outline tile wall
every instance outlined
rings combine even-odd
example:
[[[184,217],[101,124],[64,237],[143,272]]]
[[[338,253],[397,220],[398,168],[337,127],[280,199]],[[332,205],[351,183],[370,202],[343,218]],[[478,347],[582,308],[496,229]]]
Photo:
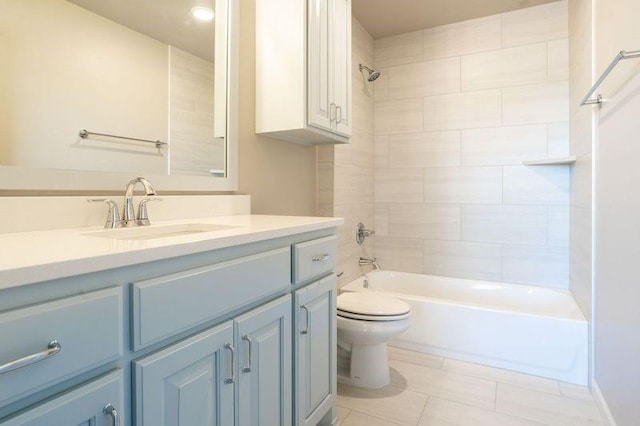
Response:
[[[375,66],[384,72],[375,84],[375,201],[376,253],[384,269],[565,288],[569,287],[569,232],[570,166],[525,167],[522,160],[567,156],[569,152],[569,97],[568,4],[562,1],[508,13],[375,40],[374,47]],[[354,137],[353,152],[357,151],[358,141]]]
[[[327,145],[317,147],[317,211],[319,215],[344,217],[345,223],[338,230],[339,248],[338,253],[339,257],[338,261],[339,285],[341,286],[360,276],[364,271],[358,264],[359,256],[374,257],[373,239],[368,239],[363,246],[358,246],[355,241],[355,229],[358,222],[362,222],[369,228],[374,228],[374,113],[373,84],[367,81],[364,74],[359,72],[358,63],[371,67],[373,63],[374,43],[373,39],[357,20],[352,20],[352,103],[353,131],[351,143],[346,145]]]
[[[570,58],[571,77],[570,82],[570,90],[571,154],[577,157],[576,165],[572,168],[570,206],[571,229],[570,234],[570,288],[584,315],[591,319],[592,269],[592,154],[594,107],[580,107],[579,102],[590,88],[593,80],[592,27],[592,0],[569,0],[570,17],[569,26],[571,51]]]

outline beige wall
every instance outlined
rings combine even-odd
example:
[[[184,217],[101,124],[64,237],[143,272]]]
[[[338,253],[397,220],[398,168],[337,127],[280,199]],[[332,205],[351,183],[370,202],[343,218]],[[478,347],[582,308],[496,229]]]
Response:
[[[594,209],[595,213],[594,292],[594,308],[593,315],[595,362],[595,380],[618,426],[637,426],[640,416],[640,334],[637,329],[640,322],[640,286],[637,281],[640,274],[640,184],[640,170],[638,163],[640,148],[637,136],[640,132],[640,59],[633,59],[620,64],[609,76],[599,91],[607,101],[601,108],[585,107],[598,111],[597,129],[594,152],[595,174]],[[636,19],[640,14],[640,3],[636,0],[595,0],[594,17],[596,73],[598,77],[619,51],[640,49],[640,27]]]
[[[158,150],[152,145],[119,141],[83,140],[77,135],[80,129],[168,141],[168,49],[167,45],[103,18],[68,2],[60,0],[3,0],[0,4],[0,119],[0,164],[37,168],[152,173],[167,173],[166,149]]]
[[[252,213],[257,214],[314,215],[316,210],[316,148],[312,146],[305,146],[256,135],[255,130],[255,0],[241,1],[240,50],[240,82],[239,177],[239,192],[252,195]]]
[[[377,239],[376,253],[384,268],[440,275],[566,288],[568,284],[569,166],[526,167],[521,161],[567,156],[568,152],[568,17],[566,0],[513,12],[375,40],[375,63],[384,71],[375,88],[375,190]]]
[[[337,271],[342,274],[339,278],[340,287],[359,276],[366,270],[358,265],[359,257],[374,257],[374,248],[373,239],[367,239],[361,247],[355,243],[355,229],[358,222],[362,222],[369,228],[374,228],[374,167],[373,86],[357,68],[360,63],[371,67],[373,62],[373,39],[357,20],[352,19],[352,73],[353,134],[350,144],[318,147],[318,213],[322,215],[344,217],[345,223],[338,229],[339,247],[339,255]]]

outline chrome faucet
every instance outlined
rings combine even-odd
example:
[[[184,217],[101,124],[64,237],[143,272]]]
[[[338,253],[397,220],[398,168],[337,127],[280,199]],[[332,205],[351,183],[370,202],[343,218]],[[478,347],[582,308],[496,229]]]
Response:
[[[157,201],[160,199],[154,198],[147,198],[142,200],[139,207],[138,217],[135,217],[133,202],[133,193],[137,183],[141,183],[145,190],[145,196],[150,197],[157,194],[155,189],[151,183],[144,177],[138,177],[129,182],[126,187],[122,217],[122,226],[134,226],[139,225],[144,226],[150,224],[146,211],[146,203],[150,201]]]
[[[360,257],[359,261],[359,265],[362,266],[369,266],[369,265],[373,267],[373,270],[377,270],[381,269],[378,263],[376,258],[369,259],[369,258]]]

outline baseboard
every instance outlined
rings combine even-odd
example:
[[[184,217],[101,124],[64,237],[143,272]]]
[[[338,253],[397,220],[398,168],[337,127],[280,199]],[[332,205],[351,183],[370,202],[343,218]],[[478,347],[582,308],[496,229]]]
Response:
[[[602,416],[607,426],[618,426],[601,391],[595,379],[593,379],[592,384],[592,394],[600,410]]]

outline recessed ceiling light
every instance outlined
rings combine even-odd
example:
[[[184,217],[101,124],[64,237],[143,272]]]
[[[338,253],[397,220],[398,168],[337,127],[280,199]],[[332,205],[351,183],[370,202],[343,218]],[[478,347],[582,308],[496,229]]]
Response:
[[[214,11],[210,7],[202,6],[195,6],[191,8],[191,13],[195,19],[206,22],[213,20],[214,16]]]

